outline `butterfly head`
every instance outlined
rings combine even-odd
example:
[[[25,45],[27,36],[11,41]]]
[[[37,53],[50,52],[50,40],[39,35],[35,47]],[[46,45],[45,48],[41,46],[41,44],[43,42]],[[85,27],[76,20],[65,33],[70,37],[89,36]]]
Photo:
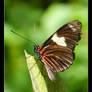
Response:
[[[34,52],[37,53],[39,61],[40,60],[42,59],[42,55],[41,55],[39,50],[37,49],[39,49],[39,45],[35,45],[34,48]]]
[[[35,45],[34,47],[34,51],[35,53],[39,53],[39,49],[38,51],[39,47],[39,45]]]

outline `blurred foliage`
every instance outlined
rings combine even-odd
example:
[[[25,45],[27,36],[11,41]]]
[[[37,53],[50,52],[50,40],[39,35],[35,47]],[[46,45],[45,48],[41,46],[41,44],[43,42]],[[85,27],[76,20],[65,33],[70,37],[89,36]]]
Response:
[[[32,86],[28,70],[24,54],[24,49],[26,49],[30,54],[34,54],[33,48],[34,44],[31,43],[33,42],[28,42],[10,32],[11,29],[13,29],[17,32],[26,37],[32,41],[36,41],[36,43],[40,45],[53,33],[60,27],[64,24],[70,21],[75,20],[77,19],[81,21],[83,26],[82,27],[82,38],[75,50],[76,54],[76,58],[73,62],[73,64],[70,68],[63,72],[60,72],[59,74],[64,81],[67,89],[66,88],[67,92],[88,92],[88,1],[86,0],[45,0],[47,1],[41,0],[5,0],[5,21],[4,29],[5,49],[5,64],[4,62],[5,70],[5,76],[4,80],[5,92],[33,92]],[[34,27],[35,24],[35,29]]]

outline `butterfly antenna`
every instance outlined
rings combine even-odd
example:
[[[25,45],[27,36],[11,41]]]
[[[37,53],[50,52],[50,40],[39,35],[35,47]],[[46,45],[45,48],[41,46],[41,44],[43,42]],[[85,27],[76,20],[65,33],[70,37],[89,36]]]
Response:
[[[35,22],[34,24],[34,33],[36,33],[37,28],[37,24]],[[39,41],[35,40],[37,44],[37,42]]]
[[[35,22],[34,24],[34,32],[37,33],[36,31],[39,30],[37,28],[37,24]],[[40,34],[39,38],[41,39],[42,35]],[[37,39],[36,42],[38,42]],[[38,38],[38,40],[39,40],[39,39]]]
[[[37,44],[33,41],[32,41],[25,37],[16,32],[12,30],[10,30],[11,32],[24,39],[29,42],[29,41],[33,43],[35,45]]]

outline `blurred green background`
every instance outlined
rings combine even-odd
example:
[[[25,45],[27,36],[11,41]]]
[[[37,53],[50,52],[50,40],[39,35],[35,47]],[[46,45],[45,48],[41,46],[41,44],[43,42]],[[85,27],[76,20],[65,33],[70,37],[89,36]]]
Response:
[[[73,65],[68,69],[66,71],[62,72],[59,73],[61,77],[64,81],[66,86],[67,92],[88,92],[88,1],[86,0],[5,0],[5,4],[4,2],[5,8],[5,13],[4,30],[5,50],[5,60],[4,65],[5,69],[4,74],[5,74],[4,83],[4,92],[33,92],[31,81],[27,67],[27,66],[24,53],[24,49],[25,49],[31,54],[33,54],[34,53],[33,48],[34,45],[30,42],[28,42],[19,37],[15,35],[11,32],[9,31],[12,29],[17,32],[26,37],[32,41],[35,41],[40,45],[53,33],[60,27],[64,24],[73,20],[80,20],[82,23],[82,38],[77,47],[75,48],[76,56],[75,60],[73,61]],[[35,24],[35,29],[34,27]]]

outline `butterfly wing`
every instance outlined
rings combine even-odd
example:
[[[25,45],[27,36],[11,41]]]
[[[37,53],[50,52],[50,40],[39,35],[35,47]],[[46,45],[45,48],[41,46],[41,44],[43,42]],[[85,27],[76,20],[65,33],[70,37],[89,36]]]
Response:
[[[40,53],[42,56],[42,60],[46,66],[47,65],[53,72],[58,72],[62,71],[66,69],[71,65],[74,58],[74,49],[81,37],[80,38],[81,29],[81,25],[82,27],[81,23],[77,20],[75,20],[71,22],[66,24],[58,30],[39,48]]]

